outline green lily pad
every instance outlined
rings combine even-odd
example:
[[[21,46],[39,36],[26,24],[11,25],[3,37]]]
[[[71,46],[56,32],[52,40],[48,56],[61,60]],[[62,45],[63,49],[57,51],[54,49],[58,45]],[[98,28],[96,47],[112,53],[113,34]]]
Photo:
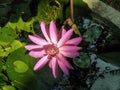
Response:
[[[15,87],[8,85],[6,85],[2,87],[2,90],[16,90]]]
[[[0,28],[0,45],[4,46],[10,44],[13,40],[14,42],[14,40],[16,37],[16,31],[15,30],[10,28],[4,27],[5,28]]]
[[[33,65],[38,61],[36,60],[35,60],[32,58],[27,54],[26,55],[26,50],[24,48],[20,48],[10,54],[8,57],[7,62],[7,70],[8,76],[12,82],[12,85],[16,87],[20,90],[47,90],[55,84],[59,78],[55,79],[54,79],[51,71],[50,68],[46,67],[45,67],[39,71],[33,71]],[[59,72],[60,75],[58,75],[58,78],[61,74]]]
[[[42,0],[39,2],[38,9],[38,13],[36,17],[35,18],[39,21],[44,21],[48,23],[52,20],[55,20],[59,17],[63,18],[61,17],[62,15],[62,11],[61,4],[56,0],[50,0],[52,1],[48,0]]]
[[[2,71],[3,65],[1,57],[0,60],[0,73]]]
[[[16,29],[20,32],[22,30],[27,32],[31,32],[34,33],[33,26],[33,22],[35,21],[33,17],[30,21],[24,22],[22,18],[20,17],[18,21],[19,22],[13,22],[15,23],[9,22],[4,26],[10,28],[14,29],[18,28]]]
[[[36,75],[31,83],[30,88],[29,90],[48,90],[52,88],[50,87],[54,87],[54,85],[58,83],[59,80],[60,82],[61,72],[62,71],[57,72],[59,73],[56,79],[53,77],[52,72],[48,66],[45,66],[44,68],[37,72],[36,73],[35,71]]]
[[[0,57],[5,57],[11,52],[11,48],[9,46],[5,48],[4,47],[0,45]]]
[[[6,81],[8,81],[8,79],[4,74],[0,73],[0,86],[6,85]]]
[[[8,76],[12,82],[14,86],[15,86],[21,90],[24,90],[29,88],[29,85],[28,85],[32,80],[32,79],[34,76],[34,72],[32,68],[33,68],[33,64],[35,63],[35,60],[29,56],[25,54],[26,50],[23,48],[19,48],[19,49],[15,51],[12,53],[11,53],[10,57],[9,55],[6,64],[7,62],[7,70]]]
[[[7,46],[1,46],[0,44],[0,57],[6,57],[7,56],[12,52],[18,49],[19,48],[23,47],[24,45],[24,44],[17,40],[15,40]]]
[[[15,66],[15,68],[14,68],[16,72],[21,73],[23,73],[27,71],[28,69],[28,67],[26,63],[25,63],[21,60],[17,60],[13,63]]]
[[[11,48],[11,52],[12,52],[24,46],[24,43],[23,43],[18,40],[15,40],[10,44]]]

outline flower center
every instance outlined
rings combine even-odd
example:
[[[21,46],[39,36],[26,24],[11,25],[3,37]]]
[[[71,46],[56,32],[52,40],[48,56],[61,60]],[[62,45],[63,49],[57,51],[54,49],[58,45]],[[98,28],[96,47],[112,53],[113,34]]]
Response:
[[[53,45],[52,45],[48,46],[48,48],[46,49],[46,53],[50,56],[52,56],[52,57],[56,55],[59,51],[57,47]]]

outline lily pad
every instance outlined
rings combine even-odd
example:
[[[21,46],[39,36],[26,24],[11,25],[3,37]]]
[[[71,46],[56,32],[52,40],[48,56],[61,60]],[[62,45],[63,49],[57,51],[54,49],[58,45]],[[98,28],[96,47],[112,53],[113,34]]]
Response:
[[[4,74],[0,73],[0,86],[6,85],[6,81],[8,81],[8,79]]]
[[[0,57],[0,73],[2,71],[3,63],[2,64],[2,59]]]
[[[15,40],[12,42],[7,46],[1,46],[0,44],[0,57],[6,57],[7,56],[12,52],[18,49],[19,48],[23,47],[24,45],[24,44],[17,40]]]
[[[59,74],[56,79],[53,77],[52,72],[48,66],[45,66],[44,68],[37,72],[36,71],[36,76],[34,78],[31,83],[30,88],[29,90],[48,90],[52,88],[52,86],[53,88],[55,84],[56,85],[60,80],[61,75],[61,71],[58,72]]]
[[[15,67],[14,70],[19,73],[23,73],[27,71],[28,69],[28,65],[22,61],[21,60],[17,60],[13,63]]]
[[[32,80],[32,79],[34,76],[34,72],[32,68],[34,63],[35,63],[35,60],[29,56],[25,54],[26,50],[23,48],[19,48],[19,49],[13,52],[13,54],[12,52],[10,56],[8,56],[7,63],[7,70],[8,76],[12,82],[14,86],[20,89],[20,90],[24,90],[29,89],[29,84]]]
[[[28,32],[32,32],[33,33],[34,32],[33,27],[33,22],[35,21],[33,17],[30,21],[24,22],[22,18],[20,17],[18,21],[19,22],[13,22],[15,23],[9,22],[4,26],[10,28],[17,30],[16,29],[20,32],[22,30]]]
[[[55,20],[60,17],[62,18],[61,15],[62,17],[62,13],[61,4],[56,0],[50,0],[52,1],[48,0],[42,0],[39,2],[38,9],[38,13],[36,17],[35,18],[39,21],[44,21],[48,23],[52,20]]]
[[[11,48],[11,52],[12,52],[24,46],[24,43],[23,43],[18,40],[15,40],[10,44]]]
[[[2,46],[7,45],[13,41],[15,40],[13,39],[15,39],[17,35],[16,36],[16,31],[15,30],[10,28],[4,27],[5,28],[0,28],[0,45],[4,45]]]
[[[16,90],[15,87],[8,85],[6,85],[2,87],[2,90]]]
[[[52,73],[50,69],[51,68],[45,67],[39,71],[33,71],[33,65],[38,61],[32,58],[27,54],[25,49],[24,48],[20,48],[18,49],[10,54],[8,57],[7,62],[7,70],[8,76],[12,82],[12,85],[16,87],[20,90],[47,90],[55,84],[59,78],[55,79],[53,78]],[[60,72],[59,74],[61,75]]]
[[[10,53],[11,49],[12,48],[8,47],[4,48],[4,47],[0,45],[0,57],[3,57],[1,58],[5,57]]]

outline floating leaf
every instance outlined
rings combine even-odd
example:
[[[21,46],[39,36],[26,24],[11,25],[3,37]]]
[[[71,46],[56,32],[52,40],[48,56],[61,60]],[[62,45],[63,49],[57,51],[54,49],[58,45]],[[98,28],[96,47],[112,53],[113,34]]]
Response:
[[[2,87],[2,90],[16,90],[15,87],[8,85],[6,85]]]
[[[1,46],[0,47],[0,57],[2,57],[2,58],[7,56],[11,51],[11,48],[9,47],[5,47],[5,48]]]
[[[0,57],[0,73],[2,71],[3,63],[2,64],[2,59]]]
[[[33,65],[35,64],[36,60],[35,60],[26,54],[26,50],[23,48],[19,48],[19,49],[13,52],[8,56],[7,63],[7,70],[8,76],[12,82],[12,86],[13,85],[18,88],[20,89],[18,90],[41,90],[45,89],[43,90],[48,90],[48,88],[49,88],[53,85],[55,84],[56,80],[57,80],[59,79],[54,79],[52,75],[52,73],[50,69],[47,67],[46,69],[45,67],[38,72],[39,71],[34,72],[36,71],[33,71]]]
[[[38,13],[36,17],[35,18],[39,21],[46,21],[44,22],[48,23],[52,20],[56,20],[60,15],[61,14],[62,16],[61,4],[56,0],[50,0],[52,1],[48,0],[42,0],[39,2],[38,9]]]
[[[8,22],[5,27],[11,28],[16,30],[16,29],[20,32],[22,30],[27,32],[31,32],[34,33],[33,26],[33,22],[36,21],[32,18],[30,21],[24,22],[21,17],[20,17],[18,21],[19,22],[11,23],[13,22]]]
[[[79,58],[75,58],[73,61],[76,66],[83,68],[88,68],[90,64],[90,59],[86,53],[82,53],[81,51]]]
[[[14,38],[15,39],[17,35],[16,36],[16,31],[15,30],[10,28],[4,27],[5,28],[0,28],[0,45],[4,46],[10,44],[13,40],[14,42]]]
[[[14,40],[10,45],[12,50],[10,51],[12,52],[18,49],[19,48],[23,47],[25,45],[18,40]]]
[[[25,54],[26,50],[23,48],[21,48],[17,50],[10,54],[12,55],[8,56],[7,63],[7,71],[8,75],[12,82],[14,86],[15,86],[21,90],[25,90],[29,88],[29,85],[28,85],[32,80],[33,76],[34,78],[34,73],[32,69],[33,63],[34,65],[35,60],[34,60],[29,56]],[[27,66],[27,70],[26,68]]]
[[[44,68],[37,72],[36,71],[36,76],[32,81],[30,86],[30,90],[47,90],[51,89],[51,87],[55,85],[60,79],[59,79],[61,75],[61,74],[60,70],[58,73],[60,74],[57,76],[57,80],[56,78],[55,80],[50,69],[48,66],[45,66]]]
[[[23,47],[24,45],[24,44],[17,40],[14,40],[10,45],[3,47],[5,46],[0,46],[0,57],[5,57],[12,52],[18,49],[19,48]]]
[[[17,60],[13,63],[15,67],[14,70],[19,73],[23,73],[27,71],[28,69],[28,65],[22,61],[21,60]]]
[[[120,75],[119,71],[115,72],[117,71],[111,71],[111,72],[103,74],[103,77],[99,77],[92,86],[90,90],[119,90],[120,88]]]
[[[4,74],[0,73],[0,86],[1,86],[5,85],[8,80],[8,79]]]

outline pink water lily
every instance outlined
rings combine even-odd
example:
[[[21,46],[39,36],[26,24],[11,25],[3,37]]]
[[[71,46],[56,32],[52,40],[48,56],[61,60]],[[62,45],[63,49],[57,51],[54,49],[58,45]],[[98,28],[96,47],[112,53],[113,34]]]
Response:
[[[81,37],[72,38],[71,40],[71,37],[73,33],[73,29],[71,29],[67,31],[66,30],[63,25],[63,27],[62,27],[60,32],[58,32],[56,27],[55,22],[51,21],[49,27],[43,22],[41,22],[40,27],[41,25],[41,30],[44,36],[44,38],[41,37],[37,35],[30,35],[28,36],[29,38],[34,44],[26,45],[25,48],[30,51],[29,54],[31,56],[35,58],[40,58],[40,60],[35,64],[34,69],[35,70],[40,70],[42,68],[48,63],[50,68],[52,69],[52,72],[55,79],[57,77],[58,69],[58,65],[64,73],[64,74],[69,75],[69,69],[73,69],[73,68],[69,62],[67,61],[66,57],[72,58],[76,58],[74,57],[79,56],[79,52],[78,51],[82,48],[77,46],[81,41],[82,40]]]

